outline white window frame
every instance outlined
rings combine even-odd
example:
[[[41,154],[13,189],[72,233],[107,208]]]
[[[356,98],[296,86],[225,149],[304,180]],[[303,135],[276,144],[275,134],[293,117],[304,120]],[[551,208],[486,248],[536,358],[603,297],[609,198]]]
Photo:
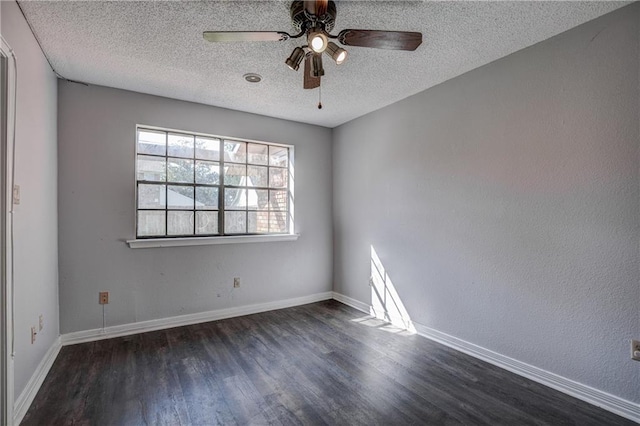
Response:
[[[181,246],[264,242],[287,241],[293,241],[298,239],[299,235],[294,232],[295,228],[294,213],[295,147],[292,145],[210,134],[138,124],[135,130],[135,151],[134,160],[136,173],[135,182],[135,231],[136,239],[127,240],[128,247],[135,248],[170,247]],[[138,146],[138,130],[145,130],[183,134],[190,136],[219,139],[221,144],[220,174],[224,174],[224,141],[241,142],[283,147],[287,148],[289,153],[288,166],[288,229],[283,233],[265,233],[224,235],[222,228],[219,235],[197,236],[138,236],[138,186],[139,182],[137,170]],[[221,181],[219,187],[219,195],[220,203],[218,214],[224,215],[223,201],[225,184]],[[163,158],[170,158],[167,151]],[[170,211],[166,205],[164,211]],[[224,223],[221,219],[218,223]]]

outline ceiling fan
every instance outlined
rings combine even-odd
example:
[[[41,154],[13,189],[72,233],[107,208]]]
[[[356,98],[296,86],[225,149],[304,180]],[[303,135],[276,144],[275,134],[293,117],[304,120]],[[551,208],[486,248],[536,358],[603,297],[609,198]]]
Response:
[[[323,51],[339,65],[347,58],[347,51],[330,40],[336,40],[343,45],[385,49],[413,51],[422,43],[422,34],[418,32],[388,31],[351,29],[342,30],[336,35],[330,34],[334,27],[337,12],[335,2],[331,0],[296,0],[291,3],[290,12],[293,25],[298,34],[293,35],[280,31],[269,32],[261,31],[205,31],[203,35],[204,39],[211,42],[255,41],[282,41],[298,38],[305,36],[307,44],[296,48],[285,62],[287,66],[297,72],[303,59],[305,60],[303,85],[304,89],[312,89],[320,86],[320,80],[324,73],[322,62],[322,55]]]

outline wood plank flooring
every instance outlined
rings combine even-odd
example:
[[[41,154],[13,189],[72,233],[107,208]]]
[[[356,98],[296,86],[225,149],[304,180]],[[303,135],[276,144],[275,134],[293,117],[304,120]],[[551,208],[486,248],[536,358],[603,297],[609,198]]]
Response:
[[[556,391],[418,336],[392,332],[377,320],[363,320],[365,315],[336,301],[324,302],[214,322],[71,346],[63,347],[21,425],[217,425],[278,424],[329,425],[464,424],[513,425],[630,425],[634,423]]]

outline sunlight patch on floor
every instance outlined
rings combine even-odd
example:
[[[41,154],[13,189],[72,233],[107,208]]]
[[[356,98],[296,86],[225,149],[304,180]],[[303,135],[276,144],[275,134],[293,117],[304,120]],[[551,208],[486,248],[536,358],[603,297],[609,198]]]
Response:
[[[377,318],[373,315],[369,315],[364,317],[353,319],[350,321],[373,328],[376,328],[383,331],[403,336],[407,336],[415,334],[415,331],[412,331],[405,328],[399,327],[387,321]]]

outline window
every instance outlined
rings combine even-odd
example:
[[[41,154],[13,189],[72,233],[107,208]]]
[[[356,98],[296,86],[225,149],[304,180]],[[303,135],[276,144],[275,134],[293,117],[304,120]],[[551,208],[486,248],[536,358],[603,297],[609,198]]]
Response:
[[[139,127],[137,131],[136,186],[137,238],[195,237],[258,234],[287,234],[290,229],[290,210],[292,147],[262,142],[247,141],[213,136]]]

